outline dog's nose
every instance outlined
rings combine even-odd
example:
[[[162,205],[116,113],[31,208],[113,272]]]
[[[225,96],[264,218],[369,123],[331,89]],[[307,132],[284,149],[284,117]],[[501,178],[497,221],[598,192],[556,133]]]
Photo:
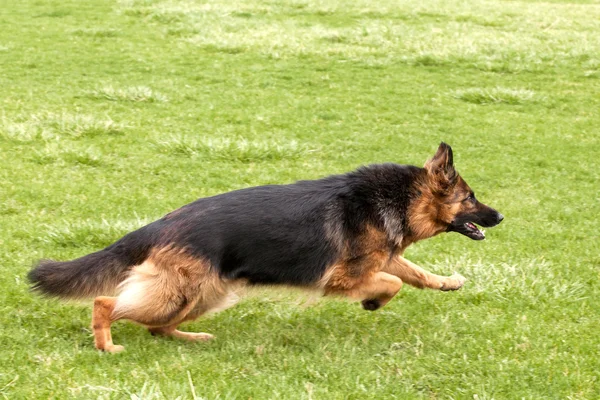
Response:
[[[497,223],[503,222],[501,221],[505,218],[504,217],[502,214],[498,213],[497,218]]]

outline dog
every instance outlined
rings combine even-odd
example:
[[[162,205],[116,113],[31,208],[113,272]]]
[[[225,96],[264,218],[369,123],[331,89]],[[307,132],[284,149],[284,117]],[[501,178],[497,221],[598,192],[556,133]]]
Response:
[[[234,303],[238,286],[257,285],[281,285],[320,290],[326,296],[344,296],[361,302],[364,309],[375,310],[385,305],[397,294],[403,284],[446,291],[460,289],[466,281],[461,275],[441,276],[430,273],[404,258],[402,253],[413,243],[446,232],[457,232],[474,240],[484,240],[484,234],[476,225],[492,227],[504,220],[502,214],[478,201],[471,189],[454,168],[452,148],[442,142],[433,157],[421,167],[388,163],[363,167],[349,173],[285,185],[271,185],[248,188],[196,200],[129,234],[104,249],[71,261],[61,262],[42,260],[28,275],[32,288],[44,294],[64,298],[94,298],[92,325],[96,349],[110,352],[123,351],[123,346],[113,344],[110,327],[116,320],[127,319],[147,327],[150,333],[195,341],[212,339],[212,334],[180,332],[176,326],[210,312],[225,308]]]

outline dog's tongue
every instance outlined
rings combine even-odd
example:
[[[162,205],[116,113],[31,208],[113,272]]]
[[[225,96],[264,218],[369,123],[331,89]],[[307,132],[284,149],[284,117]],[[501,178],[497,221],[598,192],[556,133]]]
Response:
[[[480,236],[483,238],[485,238],[485,233],[481,230],[474,224],[470,222],[467,222],[465,225],[467,228],[476,232],[478,236]]]

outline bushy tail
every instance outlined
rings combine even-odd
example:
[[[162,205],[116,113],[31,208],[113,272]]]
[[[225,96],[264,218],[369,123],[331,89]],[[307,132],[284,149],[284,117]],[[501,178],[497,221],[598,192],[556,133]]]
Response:
[[[43,260],[33,269],[29,272],[28,277],[32,285],[32,289],[50,296],[78,299],[92,297],[99,295],[108,295],[112,294],[120,282],[126,278],[129,269],[133,266],[127,256],[105,249],[71,261],[62,262]]]

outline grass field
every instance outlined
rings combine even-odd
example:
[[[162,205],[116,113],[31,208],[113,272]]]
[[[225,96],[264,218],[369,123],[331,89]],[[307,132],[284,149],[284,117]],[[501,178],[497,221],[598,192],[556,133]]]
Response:
[[[6,398],[157,399],[368,399],[375,398],[496,399],[600,399],[599,368],[600,252],[598,228],[600,172],[600,2],[358,0],[56,1],[4,0],[0,12],[0,394]],[[439,274],[461,273],[470,279],[460,292],[444,293],[405,287],[386,308],[370,314],[354,303],[326,299],[305,305],[294,296],[258,294],[230,310],[188,324],[187,330],[214,333],[216,341],[194,344],[152,337],[143,329],[127,322],[114,324],[113,336],[127,351],[117,355],[99,353],[92,347],[89,304],[62,303],[32,295],[24,276],[38,258],[71,259],[106,246],[124,234],[196,198],[259,184],[284,183],[348,171],[364,164],[388,161],[422,165],[443,139],[454,147],[456,165],[482,201],[503,212],[506,221],[487,232],[487,241],[477,243],[457,234],[443,235],[409,248],[407,258]]]

